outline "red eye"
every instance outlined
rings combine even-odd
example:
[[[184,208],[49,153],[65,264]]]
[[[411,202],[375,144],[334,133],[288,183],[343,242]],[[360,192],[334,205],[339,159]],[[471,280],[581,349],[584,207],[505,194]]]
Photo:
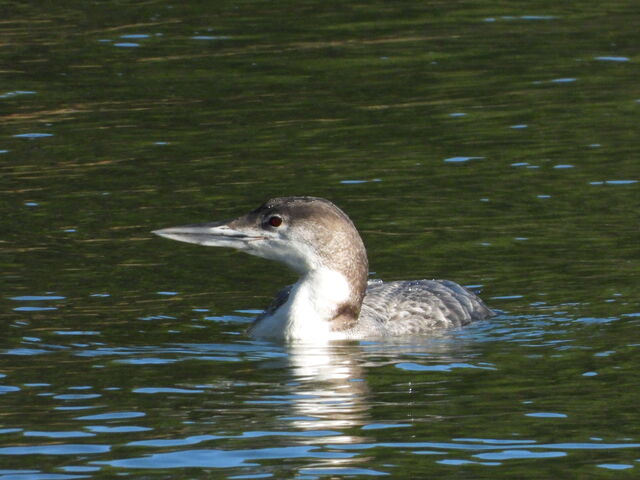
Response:
[[[282,218],[278,216],[273,216],[269,218],[268,223],[273,227],[279,227],[282,223]]]

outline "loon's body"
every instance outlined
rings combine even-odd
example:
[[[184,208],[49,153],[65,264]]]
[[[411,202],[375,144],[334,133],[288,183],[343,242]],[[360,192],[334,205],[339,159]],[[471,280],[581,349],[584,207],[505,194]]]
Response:
[[[336,339],[356,339],[430,333],[437,329],[461,326],[495,315],[478,296],[461,286],[448,280],[423,280],[386,282],[376,281],[368,282],[368,262],[365,248],[358,232],[348,216],[328,200],[312,197],[282,197],[270,200],[248,214],[229,221],[173,227],[153,232],[158,235],[180,241],[208,246],[231,247],[253,255],[282,262],[300,274],[298,281],[280,291],[269,308],[257,317],[249,331],[254,337],[291,340],[322,341]]]

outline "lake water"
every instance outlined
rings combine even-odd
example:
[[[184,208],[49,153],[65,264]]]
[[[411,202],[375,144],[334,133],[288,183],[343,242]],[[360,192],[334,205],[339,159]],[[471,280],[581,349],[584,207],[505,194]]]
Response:
[[[640,81],[640,11],[635,0],[592,2],[364,2],[147,2],[6,2],[0,22],[0,268],[0,480],[107,478],[373,478],[632,478],[640,473],[640,248]],[[500,316],[461,330],[386,342],[344,342],[327,346],[281,345],[252,340],[243,331],[279,288],[296,278],[280,265],[233,252],[171,242],[150,236],[151,229],[226,218],[244,213],[269,197],[296,194],[328,197],[344,209],[360,229],[368,249],[373,279],[447,278],[476,288]]]

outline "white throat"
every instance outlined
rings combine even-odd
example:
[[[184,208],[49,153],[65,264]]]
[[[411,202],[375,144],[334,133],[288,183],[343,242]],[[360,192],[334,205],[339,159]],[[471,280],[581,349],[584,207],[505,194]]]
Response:
[[[251,334],[257,337],[267,337],[288,340],[306,340],[315,342],[346,338],[344,333],[331,331],[331,321],[340,305],[349,300],[351,293],[351,288],[345,276],[334,270],[324,267],[307,272],[294,285],[286,302],[282,305],[271,315],[260,320],[251,330]]]

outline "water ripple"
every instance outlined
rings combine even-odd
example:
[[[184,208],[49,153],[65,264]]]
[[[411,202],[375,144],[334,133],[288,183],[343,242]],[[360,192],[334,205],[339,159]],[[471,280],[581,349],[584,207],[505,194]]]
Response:
[[[179,451],[166,453],[158,453],[147,456],[118,460],[91,462],[98,465],[107,465],[114,467],[137,469],[158,468],[225,468],[254,465],[250,460],[286,460],[296,458],[313,458],[338,459],[351,458],[354,454],[339,452],[326,452],[310,446],[292,446],[294,447],[271,448],[243,450],[226,450],[210,449]]]

